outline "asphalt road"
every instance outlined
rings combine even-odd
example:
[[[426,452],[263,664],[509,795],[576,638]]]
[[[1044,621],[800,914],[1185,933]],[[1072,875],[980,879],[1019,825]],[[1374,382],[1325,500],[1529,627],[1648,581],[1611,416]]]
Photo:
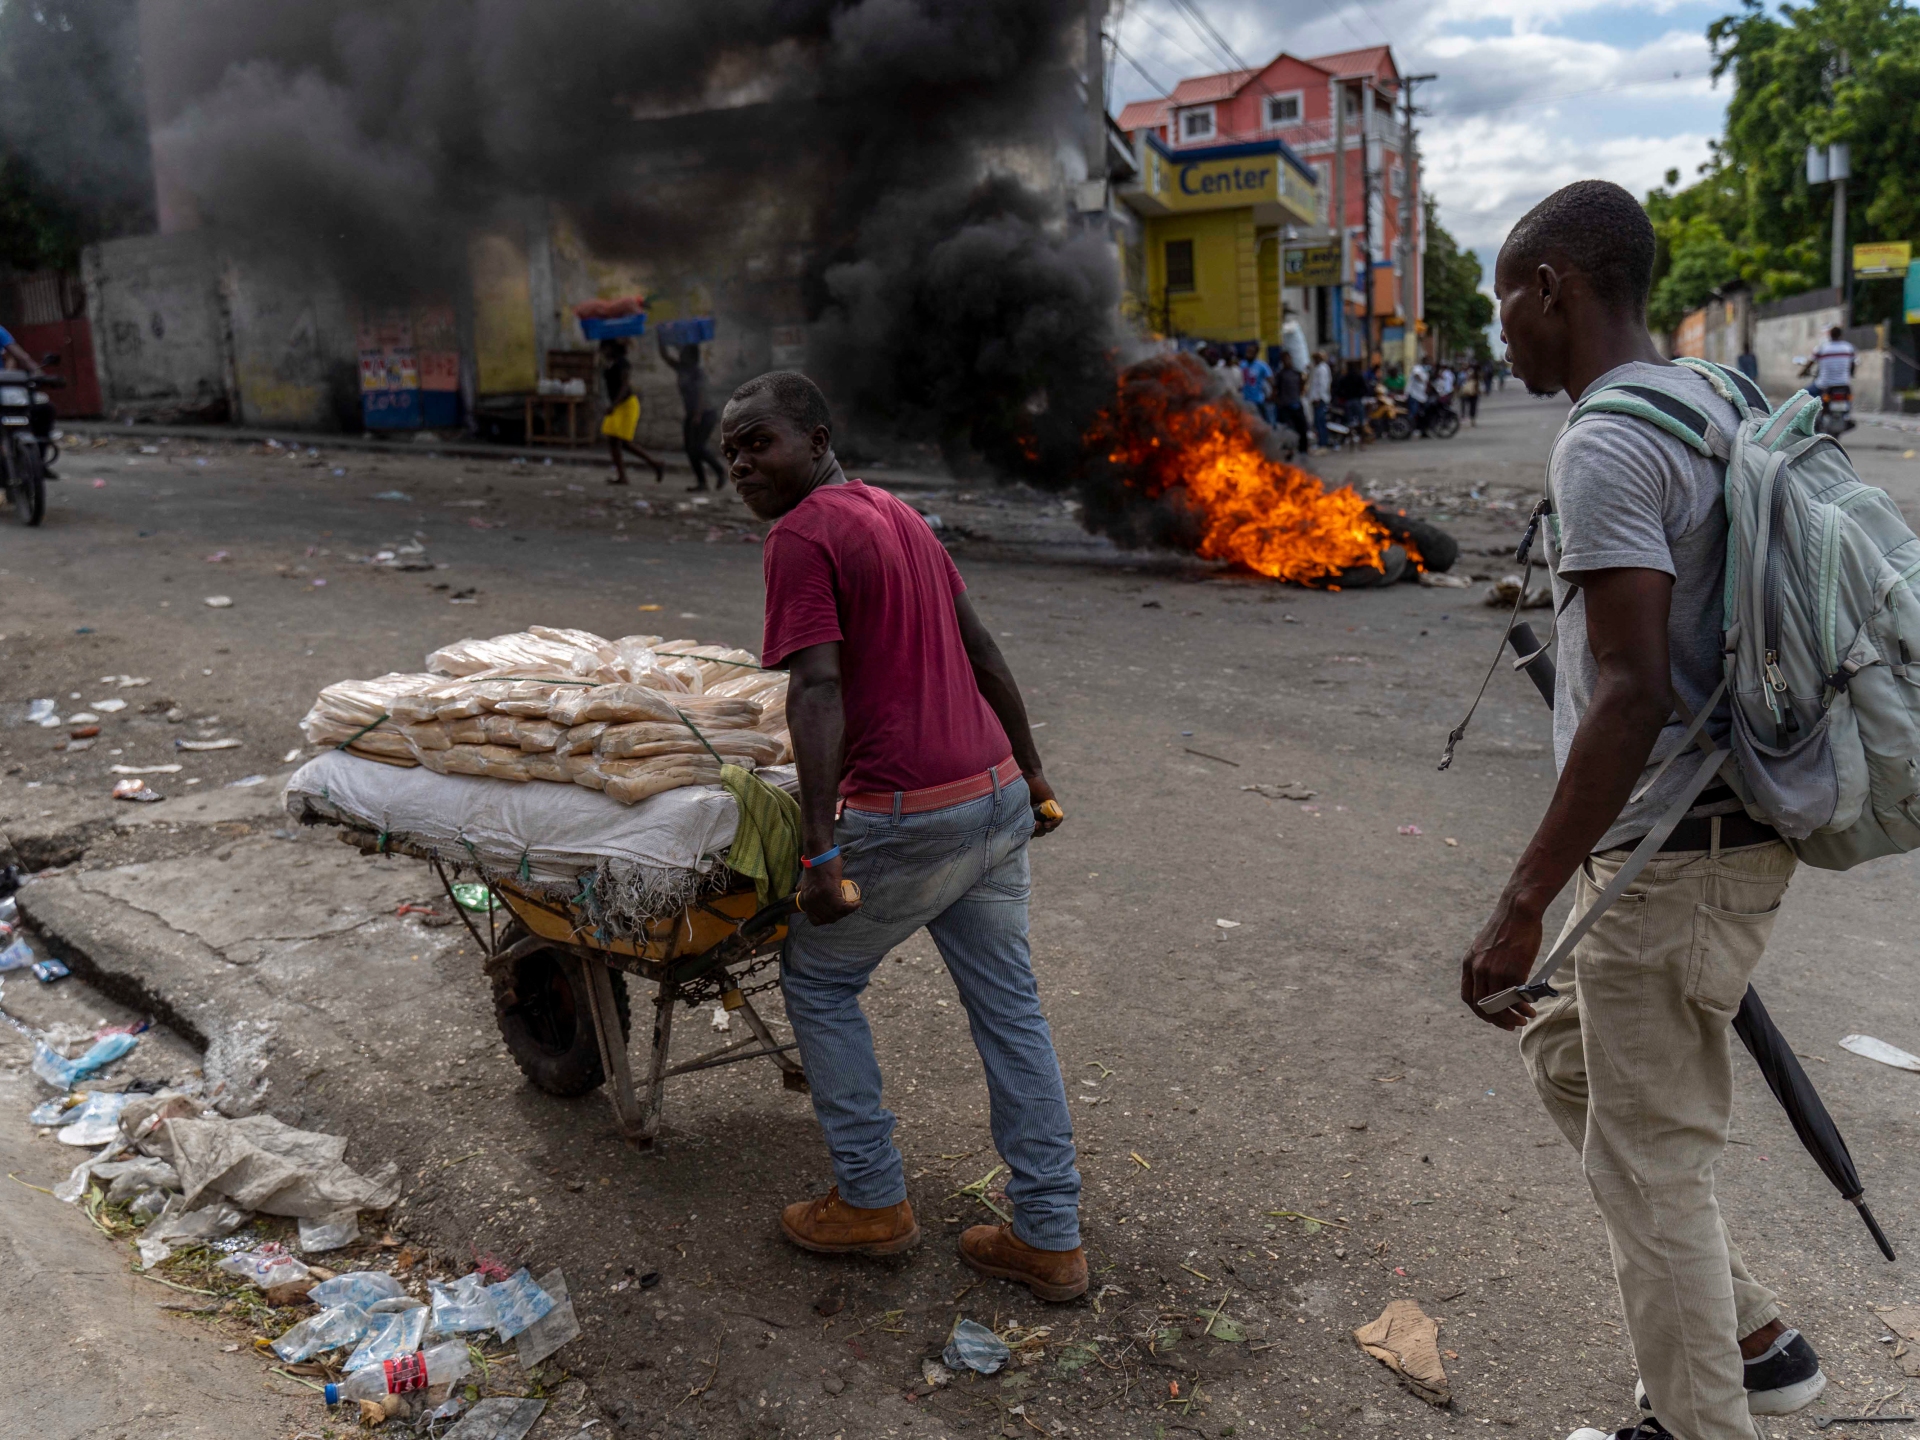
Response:
[[[599,1097],[562,1103],[524,1087],[500,1046],[471,944],[393,912],[434,885],[413,861],[373,861],[276,816],[272,798],[315,690],[338,677],[414,668],[436,644],[543,623],[758,645],[760,528],[731,501],[695,506],[675,485],[608,489],[596,469],[431,457],[114,440],[70,453],[40,531],[0,530],[0,828],[33,864],[62,867],[22,892],[26,910],[119,992],[177,1024],[237,1101],[353,1137],[350,1163],[400,1159],[408,1195],[390,1223],[452,1273],[479,1252],[566,1270],[587,1334],[563,1355],[616,1435],[1282,1435],[1547,1437],[1628,1418],[1632,1379],[1604,1244],[1576,1162],[1532,1099],[1512,1044],[1459,1006],[1456,964],[1552,788],[1546,714],[1529,685],[1502,669],[1452,771],[1433,768],[1499,637],[1484,586],[1308,593],[1088,541],[1055,499],[877,472],[941,520],[975,598],[1020,675],[1069,824],[1034,847],[1036,964],[1076,1111],[1097,1302],[1050,1308],[960,1267],[951,1237],[987,1212],[959,1189],[993,1169],[983,1086],[952,989],[924,935],[895,952],[868,997],[926,1244],[904,1262],[842,1262],[796,1253],[777,1237],[777,1208],[829,1183],[808,1105],[755,1065],[672,1081],[666,1143],[652,1155],[625,1150]],[[1905,979],[1917,919],[1913,864],[1797,878],[1759,983],[1848,1136],[1896,1248],[1920,1242],[1912,1141],[1918,1080],[1837,1049],[1857,1029],[1920,1050],[1920,1002]],[[1906,1407],[1905,1378],[1872,1308],[1917,1298],[1802,1154],[1754,1074],[1743,1068],[1722,1193],[1746,1254],[1825,1355],[1836,1386],[1812,1414]],[[1461,536],[1461,574],[1501,575],[1564,406],[1507,392],[1485,401],[1480,429],[1322,462]],[[1437,1316],[1454,1404],[1431,1409],[1355,1346],[1350,1331],[1402,1296]],[[959,1316],[1045,1328],[1034,1365],[925,1394],[919,1363]],[[1866,426],[1852,438],[1863,472],[1920,517],[1920,436]],[[126,699],[85,752],[21,723],[29,699]],[[113,805],[109,765],[179,763],[160,806]],[[700,1015],[680,1027],[682,1054],[711,1043]],[[1316,793],[1295,802],[1245,788],[1292,782]],[[1813,1433],[1811,1415],[1768,1424],[1773,1437]],[[230,750],[178,752],[191,737],[241,739]],[[1203,1334],[1217,1311],[1242,1342]]]

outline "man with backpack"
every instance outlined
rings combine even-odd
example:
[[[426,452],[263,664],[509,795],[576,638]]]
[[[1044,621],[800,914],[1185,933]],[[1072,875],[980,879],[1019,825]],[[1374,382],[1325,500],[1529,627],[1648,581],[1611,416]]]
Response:
[[[1666,362],[1645,327],[1656,238],[1643,209],[1624,188],[1590,180],[1557,191],[1519,221],[1497,257],[1495,289],[1509,364],[1534,395],[1564,391],[1580,402],[1550,453],[1546,537],[1555,590],[1559,658],[1554,730],[1559,782],[1547,812],[1462,965],[1462,998],[1493,1025],[1520,1031],[1522,1055],[1550,1116],[1576,1148],[1609,1235],[1616,1278],[1641,1377],[1641,1418],[1613,1440],[1753,1440],[1752,1414],[1786,1414],[1807,1406],[1826,1384],[1815,1353],[1733,1247],[1715,1197],[1714,1165],[1727,1143],[1732,1083],[1729,1032],[1797,861],[1774,827],[1751,817],[1717,765],[1731,742],[1748,782],[1747,752],[1729,733],[1742,690],[1723,700],[1723,603],[1729,535],[1727,440],[1762,397],[1743,377]],[[1599,912],[1538,1009],[1525,999],[1489,1014],[1480,1005],[1525,982],[1541,945],[1544,912],[1570,879],[1577,887],[1569,935],[1590,909]],[[1638,858],[1646,866],[1613,904],[1602,896],[1615,875]],[[1649,860],[1634,847],[1668,829]],[[1608,1440],[1605,1432],[1584,1428],[1569,1440]]]

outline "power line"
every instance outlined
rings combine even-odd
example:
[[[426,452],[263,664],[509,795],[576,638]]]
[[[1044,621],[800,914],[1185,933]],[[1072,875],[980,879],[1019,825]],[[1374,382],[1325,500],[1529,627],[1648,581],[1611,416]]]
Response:
[[[1157,98],[1164,98],[1171,93],[1171,87],[1166,86],[1164,82],[1152,75],[1126,50],[1115,39],[1112,43],[1115,54],[1126,61],[1137,73],[1159,92]]]
[[[1583,98],[1660,85],[1711,75],[1711,68],[1688,72],[1676,72],[1670,76],[1625,82],[1613,85],[1520,100],[1496,105],[1457,110],[1426,111],[1431,119],[1454,119],[1469,118],[1577,98]]]
[[[1157,24],[1144,13],[1139,14],[1141,21],[1167,41],[1201,66],[1211,67],[1217,63],[1217,58],[1200,55],[1184,42]]]

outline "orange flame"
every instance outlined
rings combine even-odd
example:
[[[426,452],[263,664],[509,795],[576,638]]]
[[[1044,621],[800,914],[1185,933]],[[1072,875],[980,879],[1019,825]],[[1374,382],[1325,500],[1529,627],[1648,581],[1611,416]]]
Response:
[[[1198,524],[1194,552],[1204,558],[1230,561],[1277,580],[1324,584],[1355,568],[1385,569],[1381,553],[1394,540],[1363,498],[1346,485],[1330,492],[1319,478],[1264,453],[1265,427],[1234,399],[1207,395],[1208,374],[1196,359],[1185,354],[1142,361],[1123,372],[1114,405],[1099,415],[1086,440],[1128,486],[1149,499],[1182,499]]]

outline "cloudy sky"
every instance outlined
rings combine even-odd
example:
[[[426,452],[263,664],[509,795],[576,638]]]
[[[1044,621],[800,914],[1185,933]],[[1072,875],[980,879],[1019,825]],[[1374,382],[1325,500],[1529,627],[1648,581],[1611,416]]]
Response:
[[[1419,91],[1426,188],[1439,199],[1442,222],[1488,266],[1509,224],[1552,189],[1577,178],[1607,177],[1642,195],[1675,166],[1690,180],[1720,128],[1729,84],[1712,85],[1705,29],[1712,20],[1739,7],[1731,0],[1346,0],[1329,4],[1297,0],[1177,0],[1115,0],[1123,56],[1114,64],[1114,105],[1160,93],[1177,78],[1231,68],[1187,13],[1195,8],[1238,56],[1257,66],[1282,50],[1305,57],[1388,42],[1403,73],[1434,72],[1441,78]]]

